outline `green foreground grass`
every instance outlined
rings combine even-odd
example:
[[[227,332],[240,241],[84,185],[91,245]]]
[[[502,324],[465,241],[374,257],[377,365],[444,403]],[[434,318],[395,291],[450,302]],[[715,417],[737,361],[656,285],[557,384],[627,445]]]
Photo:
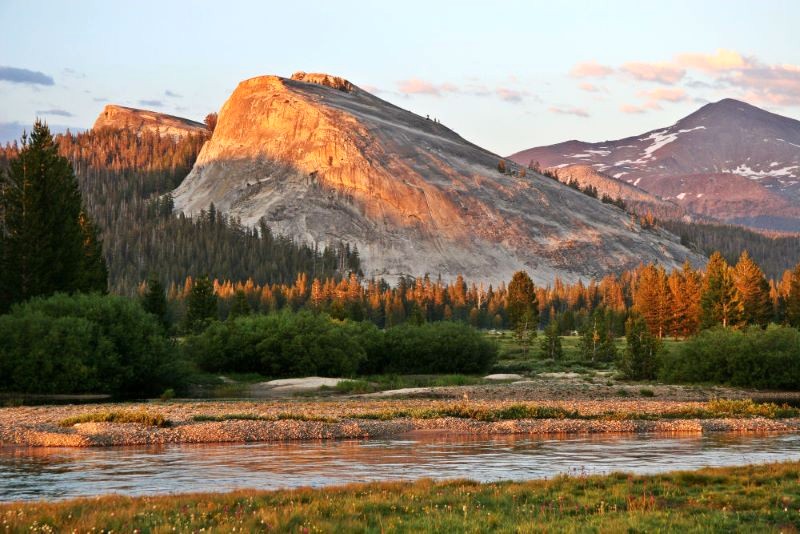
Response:
[[[551,480],[516,483],[434,482],[427,480],[410,483],[379,483],[332,488],[288,490],[271,492],[241,491],[224,494],[197,494],[135,498],[111,496],[52,503],[16,503],[0,505],[0,532],[106,531],[151,533],[200,531],[287,532],[643,532],[796,532],[800,525],[800,462],[788,463],[671,473],[653,476],[612,475],[601,477],[558,477]]]

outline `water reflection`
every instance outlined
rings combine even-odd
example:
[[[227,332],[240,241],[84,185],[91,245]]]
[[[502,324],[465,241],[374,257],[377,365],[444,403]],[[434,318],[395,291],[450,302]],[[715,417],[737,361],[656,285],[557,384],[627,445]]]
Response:
[[[270,489],[303,486],[320,486],[366,481],[430,478],[468,478],[481,481],[537,479],[570,472],[605,473],[615,470],[642,473],[800,459],[800,435],[659,437],[655,436],[601,436],[566,439],[535,439],[520,436],[476,437],[418,435],[404,439],[225,445],[180,445],[100,449],[52,448],[0,448],[0,501],[46,498],[62,498],[110,493],[134,495],[199,491],[226,491],[238,488]]]

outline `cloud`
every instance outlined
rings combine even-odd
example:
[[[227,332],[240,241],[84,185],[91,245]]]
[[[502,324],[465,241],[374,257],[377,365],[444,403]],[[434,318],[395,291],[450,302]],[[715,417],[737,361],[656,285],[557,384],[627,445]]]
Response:
[[[620,108],[621,112],[629,114],[639,114],[644,113],[647,111],[644,107],[630,104],[623,104]]]
[[[443,83],[439,84],[416,78],[411,78],[397,82],[399,92],[405,96],[422,95],[441,97],[448,94],[478,97],[496,97],[503,101],[511,103],[519,103],[531,95],[526,91],[504,86],[499,86],[493,89],[482,84],[476,83],[471,83],[465,86],[460,86],[450,83]]]
[[[680,102],[685,100],[689,97],[684,90],[680,88],[659,88],[651,90],[639,92],[639,96],[644,98],[652,102],[664,101],[669,102]]]
[[[405,95],[423,95],[440,96],[444,93],[450,92],[451,93],[459,91],[453,84],[446,83],[438,85],[427,81],[416,78],[412,78],[398,82],[398,88],[401,93]]]
[[[0,66],[0,81],[7,81],[13,83],[36,85],[53,86],[54,82],[53,78],[41,72],[18,68],[2,66]]]
[[[51,109],[47,110],[37,110],[36,113],[38,115],[46,115],[66,117],[73,117],[74,115],[66,110],[58,109]]]
[[[591,115],[585,109],[574,107],[562,107],[554,106],[549,108],[549,111],[552,113],[566,115],[571,115],[584,118],[587,118]]]
[[[95,97],[94,96],[93,101],[98,102],[107,102],[109,99],[105,97]]]
[[[722,77],[720,81],[745,92],[745,98],[752,101],[782,106],[800,106],[800,66],[784,64],[776,65],[769,65],[757,64],[752,67],[731,72]]]
[[[685,75],[685,69],[670,63],[627,62],[620,67],[622,71],[637,80],[642,81],[654,82],[669,85],[679,82]]]
[[[159,107],[163,107],[163,102],[159,100],[145,99],[137,101],[139,104],[144,106]]]
[[[592,93],[605,92],[605,89],[601,87],[591,83],[587,82],[583,82],[578,85],[581,90]]]
[[[525,96],[527,96],[527,92],[504,87],[498,87],[495,92],[498,97],[502,100],[507,102],[518,103],[522,102]]]
[[[175,93],[167,89],[164,94],[166,97],[175,98],[182,98],[182,95]]]
[[[714,72],[735,69],[747,68],[750,65],[752,60],[743,56],[737,52],[730,50],[721,49],[713,54],[691,53],[678,54],[675,59],[675,63],[686,68],[690,68],[706,72]]]
[[[608,66],[599,64],[595,61],[577,63],[570,71],[570,76],[577,78],[603,78],[608,76],[614,72],[614,69]]]

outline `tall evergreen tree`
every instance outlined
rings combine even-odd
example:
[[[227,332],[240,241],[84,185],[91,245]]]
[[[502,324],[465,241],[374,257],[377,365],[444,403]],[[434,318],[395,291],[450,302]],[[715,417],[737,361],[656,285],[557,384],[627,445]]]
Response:
[[[673,270],[668,279],[668,283],[671,297],[672,311],[671,326],[673,335],[677,337],[687,337],[697,333],[700,325],[700,296],[702,289],[702,279],[699,273],[691,267],[691,265],[687,260],[681,270]]]
[[[654,379],[656,375],[658,354],[661,348],[661,341],[650,332],[644,319],[640,316],[631,316],[626,323],[626,347],[619,362],[619,368],[628,379]]]
[[[207,326],[210,321],[217,319],[218,315],[218,300],[214,291],[214,287],[208,277],[202,277],[195,280],[188,296],[186,308],[186,315],[184,321],[184,327],[186,331],[195,332],[200,332]]]
[[[766,326],[773,316],[773,308],[770,296],[770,286],[762,270],[751,258],[746,250],[741,255],[733,271],[734,284],[741,298],[742,310],[742,320],[745,324],[752,325]]]
[[[0,279],[0,311],[7,309],[11,304],[39,295],[48,295],[57,291],[96,290],[105,291],[107,285],[105,269],[96,230],[83,210],[77,179],[68,159],[59,155],[58,148],[48,127],[37,120],[29,137],[23,136],[22,147],[17,156],[11,160],[9,171],[0,177]]]
[[[647,265],[640,272],[635,286],[633,298],[634,310],[642,316],[653,334],[661,339],[670,329],[672,305],[667,276],[663,267],[657,267],[653,265]]]
[[[710,258],[706,268],[703,290],[701,296],[701,323],[703,328],[709,328],[720,325],[724,328],[735,328],[741,325],[743,308],[740,295],[735,284],[731,268],[720,253],[714,253]]]
[[[561,360],[563,357],[563,351],[558,323],[555,317],[552,317],[546,328],[544,330],[544,334],[541,341],[540,346],[541,353],[543,357],[555,360]]]
[[[786,296],[785,309],[786,321],[789,325],[800,328],[800,264],[798,264],[791,273],[788,292]]]
[[[234,295],[233,299],[233,303],[228,316],[229,319],[234,319],[238,317],[249,315],[251,312],[251,308],[247,299],[246,293],[242,290],[237,290]]]
[[[611,316],[601,309],[597,309],[587,319],[581,332],[580,347],[581,353],[583,358],[593,362],[602,361],[614,361],[617,357],[617,352],[611,322]]]
[[[510,322],[516,336],[523,347],[523,351],[526,353],[532,337],[535,337],[538,326],[539,316],[538,303],[535,286],[529,275],[524,271],[518,271],[513,276],[507,291],[507,309]]]
[[[156,276],[151,276],[147,284],[147,290],[142,297],[142,305],[145,311],[156,316],[161,324],[168,328],[169,324],[167,312],[168,310],[164,287]]]

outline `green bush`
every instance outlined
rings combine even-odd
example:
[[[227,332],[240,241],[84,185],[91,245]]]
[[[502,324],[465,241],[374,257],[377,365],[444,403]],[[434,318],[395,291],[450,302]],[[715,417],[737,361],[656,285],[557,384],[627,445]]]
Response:
[[[94,294],[56,295],[45,298],[36,298],[13,307],[9,314],[0,316],[0,390],[43,394],[108,393],[120,396],[137,396],[158,394],[166,388],[182,386],[185,375],[181,362],[175,360],[173,348],[157,319],[143,310],[138,302],[122,297]]]
[[[211,372],[233,371],[238,372],[257,372],[266,376],[281,377],[317,375],[330,376],[349,376],[355,374],[361,362],[366,359],[364,343],[360,342],[361,335],[368,329],[333,320],[329,316],[306,311],[295,313],[285,311],[277,314],[239,317],[235,319],[211,324],[203,333],[188,337],[184,346],[187,355],[196,361],[203,370]],[[377,328],[370,325],[376,332]]]
[[[772,389],[800,389],[800,331],[789,327],[772,325],[765,330],[755,327],[742,331],[730,330],[721,328],[704,331],[686,342],[672,353],[663,356],[659,376],[661,380],[672,382],[706,382],[728,384],[733,386]]]
[[[303,311],[296,313],[283,311],[275,314],[243,317],[212,324],[202,333],[188,337],[184,344],[185,353],[207,372],[256,372],[266,376],[283,377],[316,375],[343,376],[390,373],[476,373],[486,371],[496,359],[497,346],[472,327],[461,323],[447,322],[418,325],[406,324],[382,332],[370,322],[338,321],[327,315]]]
[[[385,345],[382,353],[376,357],[370,354],[369,363],[373,363],[373,358],[378,359],[383,368],[376,372],[403,373],[454,373],[475,374],[488,370],[497,358],[497,345],[475,329],[465,324],[456,322],[436,322],[420,325],[404,324],[387,330],[385,334]]]

